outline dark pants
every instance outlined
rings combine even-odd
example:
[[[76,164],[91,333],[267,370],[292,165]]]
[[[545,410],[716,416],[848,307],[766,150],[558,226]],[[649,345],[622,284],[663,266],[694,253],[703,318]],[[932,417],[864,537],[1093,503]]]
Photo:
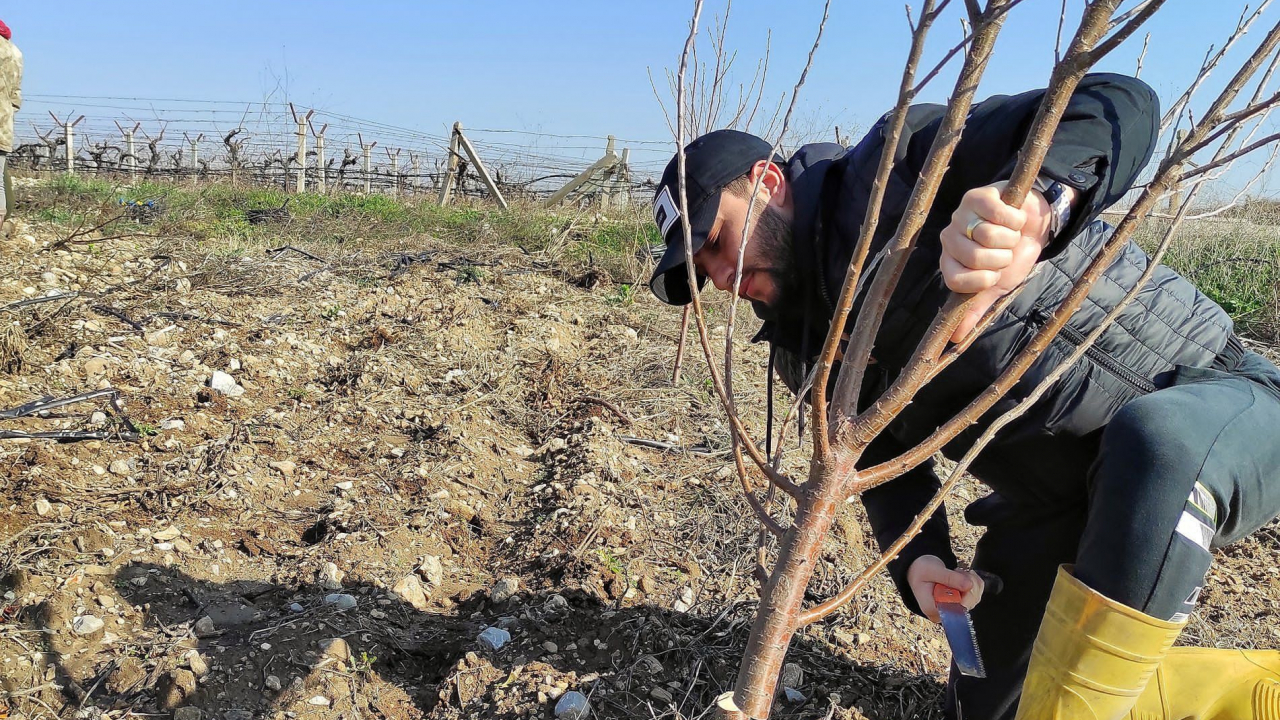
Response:
[[[1256,353],[1246,353],[1230,371],[1179,368],[1173,385],[1126,404],[1102,432],[1099,453],[1090,473],[1087,503],[1075,508],[1031,508],[1016,506],[994,494],[967,507],[966,520],[988,528],[977,547],[973,566],[1002,577],[1003,591],[983,598],[972,614],[988,678],[960,677],[953,667],[947,700],[947,718],[992,720],[1014,717],[1033,644],[1060,564],[1074,563],[1076,578],[1107,597],[1160,619],[1175,619],[1192,610],[1211,560],[1209,551],[1243,538],[1280,514],[1280,371]]]

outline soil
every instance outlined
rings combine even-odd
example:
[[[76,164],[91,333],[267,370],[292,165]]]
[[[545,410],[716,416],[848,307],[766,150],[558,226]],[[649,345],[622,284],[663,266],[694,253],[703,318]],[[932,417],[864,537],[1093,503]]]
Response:
[[[96,432],[96,439],[0,439],[0,647],[0,676],[10,717],[97,717],[157,713],[182,718],[548,718],[568,690],[585,694],[597,718],[697,718],[732,681],[753,614],[756,525],[731,472],[727,434],[695,342],[678,383],[670,379],[679,315],[580,266],[503,247],[461,247],[412,236],[397,246],[304,244],[309,255],[226,241],[132,238],[46,250],[57,229],[20,224],[0,245],[0,305],[59,294],[66,297],[2,311],[22,337],[0,345],[0,408],[113,387],[120,401],[99,397],[2,423],[0,430]],[[905,611],[887,578],[881,577],[845,610],[796,637],[787,681],[804,699],[777,702],[777,718],[937,718],[949,652],[936,626]],[[1274,647],[1280,640],[1280,532],[1274,524],[1220,555],[1188,641],[1208,645]],[[842,515],[810,592],[814,600],[830,595],[876,555],[856,504]],[[765,353],[743,342],[737,351],[739,401],[753,427],[763,427]],[[957,512],[984,491],[970,483],[949,503],[963,556],[976,538]],[[496,650],[479,641],[488,627],[506,630],[511,640]],[[227,373],[243,394],[208,388],[214,372]],[[715,309],[713,335],[723,339],[724,308]],[[674,449],[637,445],[632,438],[658,441]]]

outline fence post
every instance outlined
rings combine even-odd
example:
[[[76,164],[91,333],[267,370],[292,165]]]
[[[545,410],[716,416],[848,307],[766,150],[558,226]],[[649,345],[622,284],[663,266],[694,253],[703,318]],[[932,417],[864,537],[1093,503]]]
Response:
[[[454,133],[458,139],[458,142],[472,163],[483,182],[497,201],[501,208],[508,209],[508,205],[473,146],[463,133],[460,122],[456,122],[454,126]]]
[[[390,173],[392,178],[392,196],[398,199],[400,188],[400,179],[398,167],[398,158],[402,149],[397,149],[394,155],[389,148],[383,148],[389,159],[391,165],[391,169]]]
[[[460,123],[455,123],[454,129],[451,135],[445,176],[442,183],[438,204],[442,206],[446,205],[450,199],[455,181],[457,170],[460,162],[459,151],[459,133]]]
[[[184,137],[190,145],[191,153],[191,160],[190,167],[194,175],[199,175],[199,170],[198,142],[203,139],[203,133],[199,134],[195,139],[190,138],[188,134],[184,132]]]
[[[317,183],[316,190],[321,194],[327,194],[327,170],[325,154],[324,132],[327,127],[327,123],[316,135],[317,171]]]
[[[305,193],[306,159],[306,129],[311,117],[314,113],[314,109],[308,111],[305,116],[299,117],[292,103],[288,104],[296,124],[296,137],[297,141],[296,160],[298,165],[295,186],[295,193]]]
[[[127,165],[131,182],[136,179],[137,160],[135,153],[135,145],[134,138],[135,134],[140,127],[140,122],[136,123],[132,129],[127,130],[116,121],[117,126],[124,138],[126,146],[126,153]]]
[[[614,153],[614,137],[609,135],[605,153],[602,157],[558,190],[543,203],[543,207],[549,208],[559,204],[575,191],[585,184],[598,172],[614,166],[620,160]]]
[[[618,164],[615,166],[613,186],[610,191],[609,195],[611,204],[623,206],[628,205],[630,201],[630,180],[629,157],[629,148],[623,148]]]
[[[370,153],[371,149],[377,145],[376,141],[367,145],[363,141],[362,134],[358,134],[358,139],[362,149],[363,161],[364,191],[366,195],[371,194],[371,168]]]
[[[74,174],[75,170],[74,127],[84,120],[86,116],[82,115],[73,122],[71,121],[69,115],[67,121],[62,121],[50,111],[49,113],[56,124],[62,127],[64,131],[65,153],[68,174]]]
[[[416,195],[419,185],[419,179],[420,167],[419,156],[415,153],[410,153],[410,168],[411,172],[410,187],[411,194]]]

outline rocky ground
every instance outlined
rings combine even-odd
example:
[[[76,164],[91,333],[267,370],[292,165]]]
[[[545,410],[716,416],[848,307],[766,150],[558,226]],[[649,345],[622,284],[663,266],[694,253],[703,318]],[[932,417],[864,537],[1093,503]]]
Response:
[[[252,243],[170,237],[127,237],[53,248],[66,229],[21,222],[0,248],[8,262],[0,269],[0,409],[89,393],[84,400],[0,416],[0,578],[0,680],[9,717],[344,718],[551,718],[696,718],[731,682],[753,612],[756,527],[731,475],[725,429],[696,354],[678,383],[670,380],[679,315],[585,267],[496,245],[464,247],[414,235],[392,244],[300,242],[279,252]],[[888,581],[881,578],[847,610],[801,634],[792,647],[778,718],[937,718],[948,651],[936,627],[904,611]],[[1277,646],[1280,536],[1274,525],[1222,555],[1189,639],[1204,644]],[[815,598],[837,589],[874,555],[855,505],[841,517],[812,590]],[[738,350],[742,407],[763,407],[765,357],[756,347]],[[971,484],[950,504],[953,514],[982,492]],[[23,433],[62,432],[62,438],[23,438]]]

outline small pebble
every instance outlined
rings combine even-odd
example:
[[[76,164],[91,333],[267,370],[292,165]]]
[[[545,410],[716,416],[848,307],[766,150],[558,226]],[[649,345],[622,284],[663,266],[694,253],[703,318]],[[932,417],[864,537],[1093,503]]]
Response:
[[[348,610],[354,608],[359,604],[354,596],[347,594],[331,594],[325,596],[324,600],[326,604],[332,605],[341,610]]]
[[[489,627],[479,634],[478,641],[481,646],[487,649],[495,651],[499,650],[512,639],[509,632],[503,629],[495,627]]]
[[[555,716],[563,720],[579,720],[589,717],[590,711],[590,704],[588,700],[582,693],[575,691],[570,691],[561,696],[555,707]]]

